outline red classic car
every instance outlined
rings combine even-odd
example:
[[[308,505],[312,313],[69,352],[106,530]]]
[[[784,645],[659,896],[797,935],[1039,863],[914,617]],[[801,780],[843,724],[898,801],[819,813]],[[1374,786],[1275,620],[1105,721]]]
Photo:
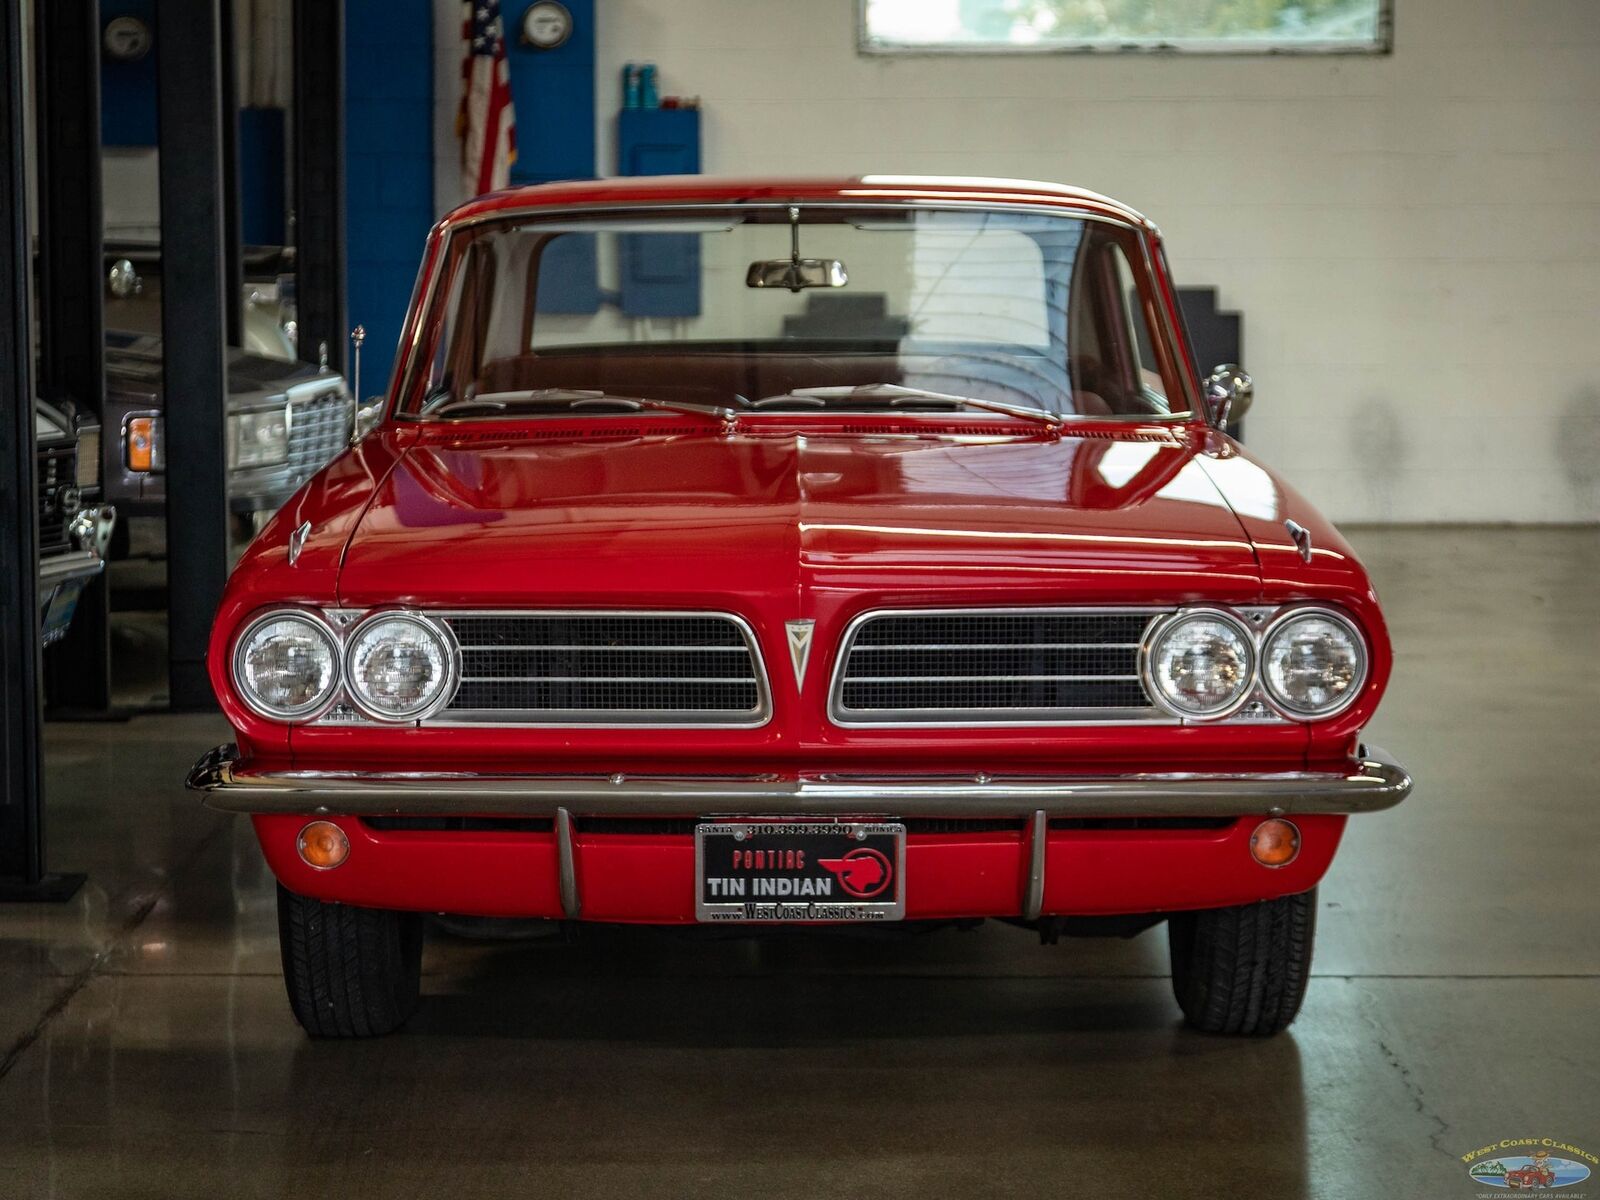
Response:
[[[230,580],[214,630],[209,671],[238,741],[203,758],[189,780],[213,807],[250,814],[279,888],[284,970],[294,1014],[312,1035],[371,1035],[397,1028],[417,1006],[423,912],[650,924],[915,923],[994,917],[1059,935],[1130,933],[1167,921],[1178,1005],[1200,1030],[1270,1034],[1291,1022],[1307,984],[1318,885],[1350,814],[1397,804],[1411,787],[1404,770],[1359,739],[1391,672],[1390,645],[1370,581],[1337,531],[1222,430],[1250,397],[1239,369],[1196,370],[1155,226],[1128,207],[1084,190],[1021,181],[869,177],[832,182],[653,178],[549,185],[488,195],[453,212],[431,233],[381,425],[297,492],[253,544]]]
[[[1546,1163],[1531,1163],[1507,1172],[1504,1179],[1507,1188],[1515,1190],[1521,1189],[1548,1188],[1554,1184],[1555,1172]]]

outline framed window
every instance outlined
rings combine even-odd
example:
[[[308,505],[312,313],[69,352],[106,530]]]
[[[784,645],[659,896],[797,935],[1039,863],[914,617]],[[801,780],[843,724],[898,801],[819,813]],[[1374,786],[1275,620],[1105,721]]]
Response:
[[[1391,47],[1391,0],[1120,0],[858,0],[860,50],[872,54],[1125,52],[1260,53],[1387,53]]]

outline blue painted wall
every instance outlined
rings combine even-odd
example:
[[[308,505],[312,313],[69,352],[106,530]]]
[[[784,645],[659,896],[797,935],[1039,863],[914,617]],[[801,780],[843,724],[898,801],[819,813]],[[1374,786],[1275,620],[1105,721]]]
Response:
[[[157,29],[150,53],[136,62],[126,63],[113,61],[101,55],[101,106],[102,144],[109,146],[135,147],[156,145],[157,140],[157,105],[156,76],[160,39]],[[155,0],[102,0],[100,13],[101,27],[119,15],[140,18],[152,29],[156,29]]]
[[[433,109],[434,99],[433,12],[430,0],[346,0],[346,123],[347,235],[350,321],[366,326],[362,389],[368,396],[382,391],[386,383],[426,237],[433,220]]]
[[[380,392],[387,378],[427,232],[433,221],[433,107],[434,101],[433,12],[431,0],[346,0],[347,234],[350,321],[366,325],[368,336],[364,352],[363,392]],[[273,245],[283,240],[284,114],[279,110],[246,110],[241,115],[241,215],[245,241]],[[138,64],[102,64],[103,140],[106,145],[135,146],[156,144],[155,50]],[[106,0],[100,16],[135,15],[154,22],[155,0]],[[542,84],[529,95],[530,108],[545,91]],[[522,6],[513,5],[507,21],[520,20]],[[592,175],[592,136],[586,172]],[[594,62],[591,30],[587,62]],[[584,24],[592,28],[592,7]]]

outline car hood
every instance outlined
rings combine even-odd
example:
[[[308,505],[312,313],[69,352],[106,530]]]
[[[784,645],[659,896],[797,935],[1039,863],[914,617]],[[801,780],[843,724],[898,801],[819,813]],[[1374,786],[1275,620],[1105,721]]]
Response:
[[[1056,436],[999,424],[985,432],[875,433],[841,428],[758,429],[728,436],[686,424],[611,436],[591,424],[507,434],[472,432],[422,434],[377,488],[346,546],[337,590],[344,604],[412,603],[439,606],[541,605],[720,608],[792,617],[826,608],[923,603],[1119,602],[1254,598],[1262,582],[1250,540],[1198,458],[1205,453],[1203,435],[1157,427]]]
[[[246,410],[276,403],[286,403],[287,394],[344,389],[343,377],[308,364],[260,355],[229,346],[226,350],[227,404],[231,410]],[[114,400],[142,407],[162,408],[164,401],[162,339],[156,335],[109,329],[106,336],[106,367],[108,391]]]

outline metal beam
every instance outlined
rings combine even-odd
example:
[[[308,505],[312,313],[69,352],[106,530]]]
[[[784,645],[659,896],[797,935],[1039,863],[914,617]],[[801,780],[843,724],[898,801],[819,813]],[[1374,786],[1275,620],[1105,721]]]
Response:
[[[344,56],[345,52],[344,4],[320,0],[293,0],[294,43],[293,134],[294,162],[296,294],[299,354],[303,361],[317,363],[326,344],[329,367],[344,372],[347,319]]]
[[[37,207],[40,395],[55,402],[67,401],[79,413],[99,421],[103,413],[105,395],[103,295],[104,273],[100,131],[100,37],[97,0],[54,0],[35,9],[35,75]],[[108,589],[104,573],[89,583],[80,599],[69,632],[45,660],[46,691],[52,711],[105,712],[111,705],[111,657]]]
[[[225,333],[228,344],[237,347],[243,345],[243,255],[241,224],[237,47],[234,18],[234,0],[220,0],[220,55],[223,201],[225,299],[224,304]]]
[[[0,899],[64,899],[75,892],[83,877],[50,876],[45,869],[40,691],[40,614],[36,587],[39,550],[29,278],[30,274],[24,127],[23,45],[19,4],[7,0],[0,12],[0,242],[0,284],[7,296],[0,308]]]
[[[226,395],[223,176],[222,162],[221,19],[218,0],[159,0],[157,8],[160,205],[162,236],[162,308],[166,451],[166,514],[169,605],[169,689],[172,708],[182,711],[215,707],[205,665],[209,630],[227,575],[227,513],[225,459],[225,409]]]

